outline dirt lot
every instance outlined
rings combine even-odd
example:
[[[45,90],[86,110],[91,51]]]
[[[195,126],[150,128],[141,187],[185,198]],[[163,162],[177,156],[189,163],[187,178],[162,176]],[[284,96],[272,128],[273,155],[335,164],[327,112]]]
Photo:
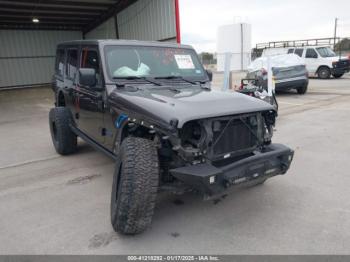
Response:
[[[311,80],[309,93],[301,97],[294,92],[278,94],[280,110],[274,141],[286,144],[295,149],[295,159],[288,174],[271,179],[265,185],[254,188],[237,190],[219,202],[204,202],[197,196],[189,194],[181,197],[164,194],[160,195],[151,229],[141,235],[130,237],[114,234],[109,219],[109,205],[113,168],[113,161],[81,142],[79,152],[69,158],[56,155],[50,140],[47,116],[52,103],[52,92],[48,89],[37,89],[0,92],[0,254],[166,254],[170,253],[193,254],[340,254],[350,254],[350,163],[349,159],[350,139],[350,76],[339,80]]]

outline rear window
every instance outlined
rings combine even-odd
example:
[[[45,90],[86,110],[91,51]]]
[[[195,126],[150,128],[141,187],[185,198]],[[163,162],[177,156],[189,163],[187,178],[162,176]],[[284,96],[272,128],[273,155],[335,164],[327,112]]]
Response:
[[[294,53],[294,49],[289,49],[288,52],[288,54],[293,54]]]
[[[302,57],[304,49],[300,48],[301,49],[296,49],[294,53],[300,57]]]
[[[76,75],[78,62],[78,53],[77,49],[69,49],[67,53],[67,58],[66,73],[68,78],[74,79]]]
[[[63,76],[64,69],[65,57],[65,53],[64,49],[58,49],[56,53],[56,58],[55,69],[55,73],[58,75]]]

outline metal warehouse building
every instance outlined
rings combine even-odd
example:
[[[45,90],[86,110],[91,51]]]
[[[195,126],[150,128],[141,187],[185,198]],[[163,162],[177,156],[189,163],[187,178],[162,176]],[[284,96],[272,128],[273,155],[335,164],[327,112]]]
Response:
[[[61,42],[69,40],[86,39],[127,39],[142,40],[175,41],[180,42],[179,13],[178,0],[43,0],[0,0],[0,88],[7,88],[42,85],[50,83],[54,68],[56,45]]]

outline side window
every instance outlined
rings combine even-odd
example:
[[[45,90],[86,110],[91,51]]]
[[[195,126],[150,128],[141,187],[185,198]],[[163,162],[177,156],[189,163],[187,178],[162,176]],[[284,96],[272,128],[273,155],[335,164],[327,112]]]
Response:
[[[299,48],[294,50],[296,51],[294,53],[299,56],[302,57],[304,49],[303,48]]]
[[[67,56],[66,73],[69,78],[74,79],[76,75],[78,62],[78,53],[76,49],[68,49]]]
[[[308,58],[318,58],[318,56],[316,52],[313,48],[308,48],[306,52],[306,53],[305,57]]]
[[[86,68],[95,69],[96,73],[97,83],[98,85],[100,82],[100,68],[98,52],[96,50],[86,49],[88,48],[83,48],[82,50],[81,59],[81,63],[80,67],[82,68]]]
[[[88,68],[95,69],[97,74],[98,72],[99,74],[99,62],[98,55],[97,51],[93,50],[83,49],[82,52],[81,68]]]
[[[63,76],[64,68],[65,57],[65,53],[64,49],[58,49],[56,53],[56,58],[55,69],[55,73],[58,75]]]
[[[294,49],[288,49],[288,54],[293,54],[294,53]]]

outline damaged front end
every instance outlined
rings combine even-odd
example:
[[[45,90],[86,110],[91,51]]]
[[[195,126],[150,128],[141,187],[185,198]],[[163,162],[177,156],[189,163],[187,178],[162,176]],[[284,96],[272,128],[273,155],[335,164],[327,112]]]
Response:
[[[269,111],[197,120],[185,123],[178,133],[178,138],[169,138],[172,148],[172,155],[169,170],[169,174],[177,179],[194,188],[204,194],[207,199],[223,193],[228,187],[259,179],[265,179],[280,174],[284,174],[288,169],[293,157],[293,151],[287,147],[271,143],[276,114],[274,110]]]

